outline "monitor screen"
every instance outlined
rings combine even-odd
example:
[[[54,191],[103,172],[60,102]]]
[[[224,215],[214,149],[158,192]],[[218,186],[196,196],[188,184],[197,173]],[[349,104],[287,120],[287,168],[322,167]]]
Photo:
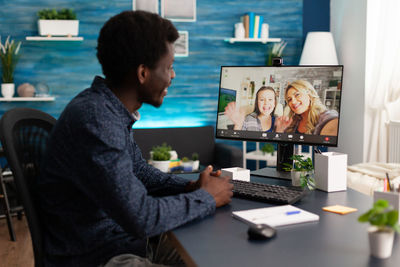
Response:
[[[277,67],[255,66],[222,66],[220,77],[218,109],[216,131],[216,137],[220,138],[266,142],[280,142],[300,144],[331,146],[337,146],[340,114],[340,109],[342,86],[343,66],[281,66]]]

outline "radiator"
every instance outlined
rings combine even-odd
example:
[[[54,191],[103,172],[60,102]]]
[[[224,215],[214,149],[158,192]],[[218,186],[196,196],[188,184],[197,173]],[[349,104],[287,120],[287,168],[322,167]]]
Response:
[[[388,128],[389,133],[388,134],[389,138],[388,143],[388,162],[391,163],[400,163],[400,121],[390,121],[388,125],[389,130]]]

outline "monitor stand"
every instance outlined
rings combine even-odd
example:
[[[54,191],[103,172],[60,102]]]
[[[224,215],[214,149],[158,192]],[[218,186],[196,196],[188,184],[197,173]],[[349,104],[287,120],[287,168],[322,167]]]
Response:
[[[290,171],[286,171],[282,168],[286,167],[283,165],[284,163],[293,164],[293,159],[292,161],[291,156],[293,156],[294,146],[293,144],[282,143],[284,144],[279,143],[278,145],[277,156],[277,166],[276,168],[272,168],[268,167],[256,170],[251,172],[251,175],[259,176],[267,178],[273,178],[291,180],[291,173]]]

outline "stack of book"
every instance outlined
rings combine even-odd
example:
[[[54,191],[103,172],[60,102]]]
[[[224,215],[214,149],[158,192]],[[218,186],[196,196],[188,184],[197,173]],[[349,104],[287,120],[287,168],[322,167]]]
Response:
[[[248,13],[241,17],[241,22],[243,23],[245,30],[245,38],[261,38],[261,27],[264,21],[264,17],[260,15],[256,15],[256,14],[252,12],[248,12]]]

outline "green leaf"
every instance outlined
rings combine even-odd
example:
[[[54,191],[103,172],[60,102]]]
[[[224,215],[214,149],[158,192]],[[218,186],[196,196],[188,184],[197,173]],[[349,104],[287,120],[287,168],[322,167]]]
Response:
[[[398,221],[398,211],[394,210],[392,210],[387,213],[387,220],[386,225],[393,227]]]
[[[389,205],[388,201],[383,199],[379,199],[374,203],[373,207],[376,208],[382,208],[384,209],[388,207]]]
[[[360,216],[358,219],[359,222],[368,222],[370,217],[373,212],[374,211],[370,210]]]
[[[369,220],[372,225],[378,226],[382,226],[386,225],[387,217],[386,219],[387,215],[385,214],[376,214],[376,215],[372,217],[371,216]]]

